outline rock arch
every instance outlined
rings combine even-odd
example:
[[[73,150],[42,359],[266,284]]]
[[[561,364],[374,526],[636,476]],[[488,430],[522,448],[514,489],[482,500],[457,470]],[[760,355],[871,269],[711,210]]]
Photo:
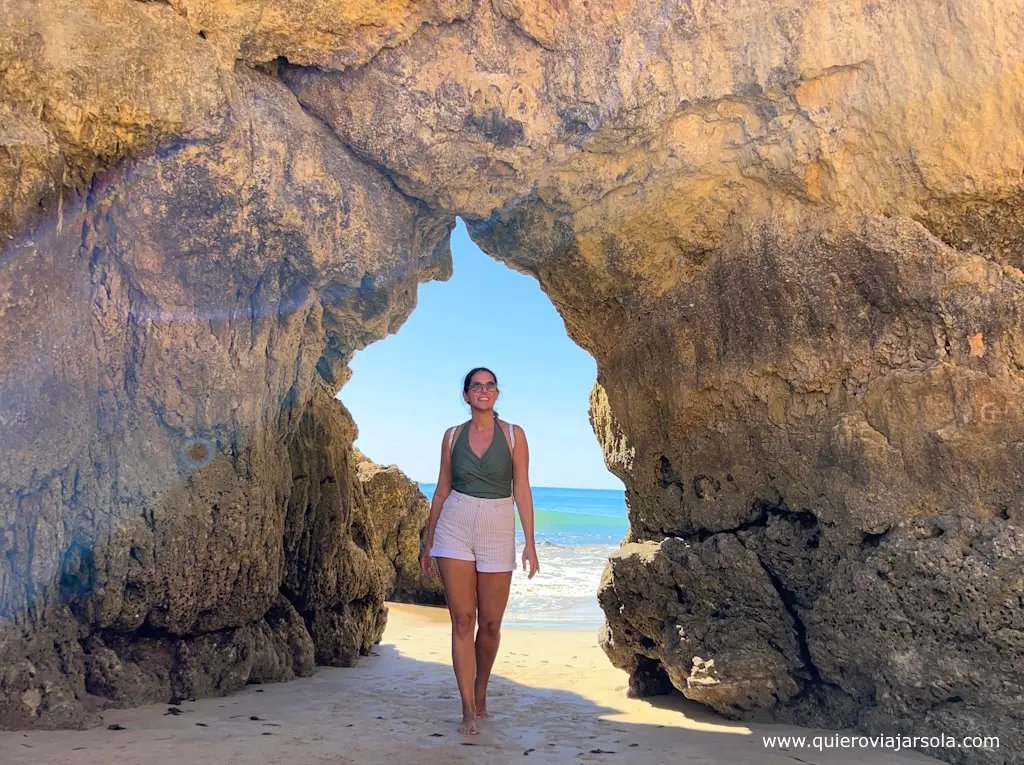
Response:
[[[627,483],[631,540],[611,561],[600,597],[608,619],[603,645],[640,693],[670,684],[728,714],[913,733],[984,732],[1019,742],[1022,613],[1020,512],[1024,495],[1022,203],[1021,10],[1018,4],[785,1],[745,4],[673,2],[402,1],[384,11],[296,3],[276,14],[255,3],[53,1],[12,6],[0,52],[2,266],[0,535],[0,718],[8,725],[84,725],[93,696],[125,703],[223,691],[240,683],[303,674],[315,660],[346,663],[380,635],[382,592],[401,571],[373,546],[372,481],[398,481],[357,465],[351,420],[333,400],[353,351],[394,330],[414,307],[416,283],[448,272],[447,235],[457,214],[486,253],[538,278],[576,340],[599,364],[591,417],[611,468]],[[408,494],[405,538],[415,538],[415,499]]]

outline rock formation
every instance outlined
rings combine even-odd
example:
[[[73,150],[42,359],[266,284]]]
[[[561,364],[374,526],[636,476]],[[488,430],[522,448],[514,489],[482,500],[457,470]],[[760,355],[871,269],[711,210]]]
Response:
[[[420,569],[420,556],[430,510],[429,503],[414,482],[410,481],[395,465],[385,468],[363,458],[358,461],[354,472],[363,496],[363,514],[371,537],[367,540],[369,544],[359,543],[360,547],[383,552],[380,564],[384,566],[382,574],[389,601],[441,605],[445,603],[440,577],[426,578]]]
[[[383,580],[366,549],[410,550],[416,534],[381,527],[372,535],[356,517],[378,497],[414,513],[412,494],[356,463],[351,424],[332,402],[353,351],[397,328],[413,306],[416,282],[446,275],[445,235],[459,214],[485,252],[536,278],[599,369],[590,412],[610,468],[626,482],[631,537],[608,567],[600,595],[608,620],[602,644],[639,694],[674,687],[726,714],[917,735],[1000,735],[1000,751],[941,750],[939,756],[962,761],[1020,761],[1024,678],[1024,413],[1024,111],[1024,4],[967,1],[760,0],[744,3],[679,0],[397,0],[383,4],[299,1],[285,10],[229,0],[2,2],[0,18],[15,20],[0,43],[0,232],[12,237],[4,252],[0,387],[5,438],[0,448],[0,603],[9,620],[0,655],[19,659],[0,680],[0,717],[7,725],[80,723],[85,690],[126,704],[136,698],[107,679],[153,642],[174,648],[182,692],[216,692],[247,672],[271,679],[353,656],[379,634]],[[397,573],[398,589],[420,584]]]
[[[346,665],[380,638],[385,619],[384,597],[396,581],[395,556],[410,555],[409,535],[422,526],[426,504],[391,474],[392,493],[403,502],[381,509],[380,477],[359,477],[352,421],[335,398],[353,351],[394,330],[412,310],[417,280],[447,277],[450,220],[403,196],[383,174],[359,161],[270,74],[252,69],[219,70],[209,47],[168,8],[133,3],[40,12],[37,30],[14,38],[16,51],[3,61],[5,95],[18,85],[11,71],[32,85],[10,108],[50,97],[39,83],[89,83],[113,98],[75,110],[58,92],[54,106],[18,112],[30,146],[55,146],[49,155],[24,151],[20,132],[11,136],[13,178],[43,177],[31,162],[41,155],[63,164],[52,206],[39,215],[24,191],[48,185],[16,184],[17,234],[4,249],[0,477],[0,719],[5,726],[86,725],[97,705],[188,698],[310,672],[314,661]],[[185,134],[190,110],[174,115],[173,140],[155,140],[154,114],[173,111],[157,94],[160,89],[197,111],[199,127]],[[49,56],[47,38],[35,59],[29,45],[43,35],[61,46],[95,38],[108,56]],[[130,40],[163,40],[170,61],[118,39],[122,26],[132,28]],[[416,553],[410,561],[397,560],[402,591],[415,587]],[[111,57],[124,63],[121,69],[104,69]]]

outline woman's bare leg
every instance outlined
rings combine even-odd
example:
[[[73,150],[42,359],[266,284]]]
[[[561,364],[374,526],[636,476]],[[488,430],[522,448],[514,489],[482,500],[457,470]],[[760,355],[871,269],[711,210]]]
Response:
[[[512,572],[489,573],[479,572],[477,576],[477,588],[479,619],[479,626],[475,643],[476,675],[474,686],[474,693],[476,716],[480,718],[489,716],[486,706],[486,696],[488,683],[500,642],[500,628],[509,597]]]
[[[458,729],[461,734],[477,734],[476,709],[473,688],[477,667],[474,637],[477,602],[477,574],[474,561],[467,561],[448,558],[436,558],[444,589],[452,624],[452,660],[462,703],[463,722]]]

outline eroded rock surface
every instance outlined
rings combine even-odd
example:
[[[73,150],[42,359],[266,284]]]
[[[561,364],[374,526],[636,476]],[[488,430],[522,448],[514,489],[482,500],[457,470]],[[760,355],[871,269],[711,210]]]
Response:
[[[193,31],[209,41],[221,60],[229,64],[239,60],[251,65],[267,64],[282,57],[291,63],[339,70],[364,64],[384,48],[394,48],[405,42],[424,27],[451,23],[466,17],[473,5],[469,0],[350,0],[341,3],[328,0],[281,4],[262,0],[169,0],[169,5],[184,18]]]
[[[420,557],[430,510],[429,499],[420,492],[417,485],[411,481],[395,466],[384,467],[368,460],[357,452],[356,478],[365,498],[365,515],[372,525],[367,533],[371,535],[368,547],[374,550],[382,550],[391,567],[385,575],[389,599],[401,602],[440,604],[445,603],[443,589],[439,577],[426,578],[420,568]]]
[[[1004,745],[1018,738],[1024,659],[1010,644],[1021,631],[1019,525],[1024,499],[1022,279],[1019,241],[1024,120],[1008,93],[1022,82],[1019,48],[1003,42],[1024,40],[1021,5],[804,3],[595,5],[493,4],[466,23],[429,30],[356,71],[326,73],[289,66],[281,75],[298,97],[360,153],[389,168],[399,186],[437,206],[459,212],[485,251],[537,277],[565,320],[568,331],[599,363],[592,417],[611,467],[626,482],[633,546],[614,557],[600,595],[609,621],[603,642],[612,661],[633,673],[635,693],[677,688],[727,714],[924,735],[998,729]]]
[[[227,692],[249,682],[281,680],[310,672],[314,662],[347,664],[379,639],[385,619],[384,597],[407,564],[398,558],[408,545],[384,549],[395,529],[374,530],[373,505],[354,473],[353,422],[334,398],[353,351],[393,330],[413,309],[417,281],[444,277],[451,271],[446,238],[452,222],[399,193],[384,175],[360,162],[272,76],[243,67],[230,74],[229,116],[213,140],[166,142],[91,181],[86,199],[69,194],[59,211],[11,242],[4,251],[0,479],[0,714],[4,726],[87,725],[97,707]],[[386,515],[390,524],[421,508],[409,501]]]
[[[444,236],[457,213],[486,252],[536,277],[599,370],[590,413],[610,468],[627,483],[630,541],[611,561],[599,597],[609,620],[602,643],[638,694],[676,688],[726,714],[919,735],[1000,735],[1000,751],[941,750],[940,756],[977,762],[1020,761],[1024,682],[1021,519],[1024,508],[1024,195],[1023,4],[831,0],[546,2],[518,0],[368,4],[294,3],[287,8],[204,0],[76,6],[84,52],[99,44],[103,57],[45,55],[76,36],[58,1],[33,6],[1,43],[0,231],[16,237],[4,252],[2,457],[0,601],[20,629],[0,649],[63,677],[83,678],[86,651],[103,679],[114,660],[161,629],[183,640],[249,641],[259,677],[301,672],[308,651],[280,608],[281,593],[302,618],[318,661],[344,664],[380,635],[382,592],[429,591],[409,563],[424,506],[396,476],[362,464],[350,449],[352,424],[329,403],[353,351],[395,329],[413,307],[416,281],[445,275]],[[60,724],[79,722],[85,689],[70,682],[47,696],[26,669],[2,687],[0,718]],[[210,692],[234,683],[218,671],[184,685]],[[167,29],[152,59],[142,60],[139,40]],[[105,61],[128,77],[101,92]]]

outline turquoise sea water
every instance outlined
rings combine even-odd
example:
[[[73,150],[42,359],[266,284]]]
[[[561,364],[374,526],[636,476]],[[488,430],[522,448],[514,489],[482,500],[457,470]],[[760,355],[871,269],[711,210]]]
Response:
[[[599,627],[605,618],[597,603],[596,593],[608,555],[617,548],[628,529],[624,491],[533,487],[535,535],[541,571],[530,581],[520,568],[514,574],[504,625],[511,627],[517,626],[590,629]],[[517,560],[520,566],[524,541],[517,511]],[[434,484],[420,484],[420,488],[429,500],[435,488]]]

